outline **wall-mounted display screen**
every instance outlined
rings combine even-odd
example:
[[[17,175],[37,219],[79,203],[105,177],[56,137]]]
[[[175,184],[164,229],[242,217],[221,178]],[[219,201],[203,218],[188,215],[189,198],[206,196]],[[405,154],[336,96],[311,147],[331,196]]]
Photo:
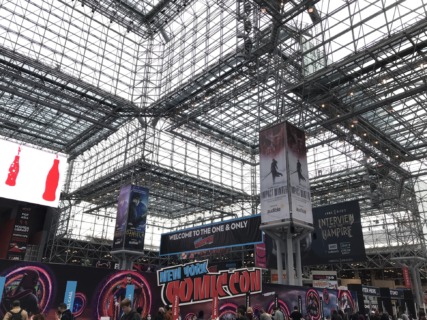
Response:
[[[44,205],[52,207],[57,207],[59,203],[59,198],[67,167],[66,158],[62,155],[50,153],[27,146],[4,140],[0,140],[0,197]]]

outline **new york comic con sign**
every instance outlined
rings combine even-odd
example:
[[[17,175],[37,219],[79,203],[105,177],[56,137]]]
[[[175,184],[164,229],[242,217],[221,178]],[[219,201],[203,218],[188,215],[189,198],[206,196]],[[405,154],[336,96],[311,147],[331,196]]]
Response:
[[[157,271],[157,283],[161,288],[161,294],[162,300],[165,305],[172,305],[175,296],[178,296],[180,305],[190,304],[211,301],[216,297],[223,299],[245,295],[248,293],[253,294],[262,292],[261,278],[262,276],[262,269],[258,268],[229,270],[212,273],[208,272],[208,261],[206,260],[171,267],[167,267]]]

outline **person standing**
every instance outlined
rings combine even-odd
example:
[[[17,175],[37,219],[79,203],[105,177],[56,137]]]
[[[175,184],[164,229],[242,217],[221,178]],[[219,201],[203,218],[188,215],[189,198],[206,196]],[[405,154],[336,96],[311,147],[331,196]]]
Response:
[[[275,306],[273,310],[274,310],[274,313],[272,315],[272,319],[275,320],[284,320],[285,318],[283,313],[278,306]]]
[[[12,309],[6,313],[3,319],[4,320],[28,320],[28,314],[25,310],[20,307],[20,301],[18,300],[14,300],[12,303]]]
[[[294,306],[294,309],[292,313],[290,314],[290,318],[293,320],[300,320],[304,317],[303,316],[299,310],[297,306]]]
[[[261,308],[260,313],[260,320],[270,320],[272,319],[270,314],[266,312],[264,308]]]
[[[58,319],[61,320],[73,320],[74,318],[71,311],[68,309],[66,304],[65,303],[61,303],[58,307]]]
[[[120,302],[120,306],[123,312],[123,313],[120,319],[123,320],[141,320],[141,318],[139,314],[135,311],[132,308],[132,304],[130,300],[126,298]]]

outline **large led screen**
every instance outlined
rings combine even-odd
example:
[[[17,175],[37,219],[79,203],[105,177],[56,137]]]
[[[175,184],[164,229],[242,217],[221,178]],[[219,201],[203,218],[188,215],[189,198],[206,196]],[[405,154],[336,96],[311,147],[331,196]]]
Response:
[[[67,166],[66,162],[66,158],[62,155],[50,153],[27,146],[0,139],[0,197],[6,198],[54,207],[58,206],[60,194]]]

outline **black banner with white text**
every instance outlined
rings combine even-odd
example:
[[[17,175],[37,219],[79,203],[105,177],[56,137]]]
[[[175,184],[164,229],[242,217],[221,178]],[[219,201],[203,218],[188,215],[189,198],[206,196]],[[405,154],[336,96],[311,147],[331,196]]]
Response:
[[[262,233],[259,228],[261,221],[261,215],[255,215],[245,218],[235,219],[178,231],[161,235],[160,255],[170,255],[185,252],[207,250],[224,247],[228,247],[255,244],[262,242]]]

